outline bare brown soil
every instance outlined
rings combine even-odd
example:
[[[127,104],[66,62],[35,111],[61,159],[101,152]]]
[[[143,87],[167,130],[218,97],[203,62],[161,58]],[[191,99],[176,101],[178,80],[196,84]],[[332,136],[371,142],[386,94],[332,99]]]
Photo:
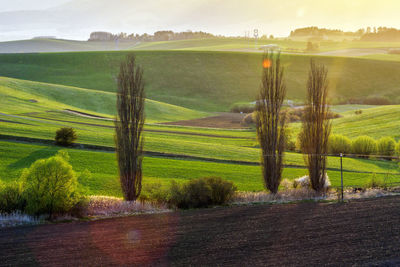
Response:
[[[162,124],[171,125],[187,126],[196,127],[216,128],[237,129],[243,129],[248,127],[242,125],[242,121],[246,114],[234,113],[220,113],[220,115],[203,118],[188,120],[179,121],[173,122],[167,122]]]
[[[192,132],[186,132],[176,131],[166,130],[144,129],[145,132],[149,132],[164,133],[173,134],[184,135],[197,136],[212,137],[219,138],[240,139],[253,139],[255,138],[247,137],[238,137],[226,135],[217,135]],[[37,113],[27,113],[23,115],[27,116],[29,117],[24,117],[27,119],[32,118],[41,119],[49,121],[53,121],[71,123],[90,126],[108,128],[115,128],[114,126],[110,125],[106,125],[90,123],[73,121],[42,117],[37,115]],[[161,124],[165,124],[167,123],[163,123]]]
[[[380,199],[360,200],[342,204],[332,203],[311,203],[244,206],[184,211],[169,213],[137,216],[88,222],[81,222],[12,228],[0,230],[0,265],[7,266],[14,265],[23,266],[30,265],[53,266],[108,266],[112,265],[133,266],[185,266],[189,265],[198,266],[335,266],[367,265],[394,266],[400,264],[400,197],[389,197]]]

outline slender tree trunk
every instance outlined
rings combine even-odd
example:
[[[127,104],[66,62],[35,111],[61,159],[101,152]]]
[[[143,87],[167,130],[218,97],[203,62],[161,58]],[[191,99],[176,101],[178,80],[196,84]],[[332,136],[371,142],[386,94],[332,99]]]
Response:
[[[143,147],[143,134],[142,136],[144,121],[144,102],[145,104],[143,73],[141,67],[136,64],[135,56],[131,54],[127,56],[126,61],[121,63],[118,79],[117,106],[117,117],[115,121],[116,131],[115,139],[120,181],[123,194],[125,199],[129,201],[133,201],[137,199],[141,193],[142,183],[142,169]]]
[[[301,136],[302,146],[302,150],[305,155],[305,160],[309,173],[311,185],[314,190],[319,192],[323,190],[324,188],[326,177],[326,168],[329,136],[331,131],[331,122],[329,118],[329,106],[327,100],[328,91],[327,70],[324,65],[316,65],[312,59],[307,86],[307,95],[305,111],[303,119]]]
[[[264,184],[267,189],[274,194],[278,192],[279,185],[280,185],[283,167],[283,157],[285,142],[285,130],[286,120],[285,115],[281,113],[283,103],[286,93],[286,85],[284,79],[284,70],[281,64],[279,52],[269,51],[264,54],[262,81],[256,106],[257,117],[256,120],[257,134],[261,149],[261,161]]]

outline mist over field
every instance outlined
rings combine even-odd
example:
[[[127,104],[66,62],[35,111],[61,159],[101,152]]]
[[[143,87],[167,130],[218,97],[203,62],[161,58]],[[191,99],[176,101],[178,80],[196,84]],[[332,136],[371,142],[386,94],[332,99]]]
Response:
[[[26,0],[15,1],[11,4],[4,0],[0,2],[5,8],[0,10],[0,40],[28,39],[37,36],[54,36],[64,39],[86,40],[90,32],[101,30],[116,32],[152,33],[158,30],[170,29],[175,31],[196,30],[201,30],[217,34],[232,36],[241,36],[250,29],[258,28],[262,34],[273,34],[277,36],[287,36],[293,28],[308,26],[316,26],[355,31],[361,27],[374,26],[400,27],[397,15],[400,5],[397,1],[387,0],[380,1],[378,6],[374,0],[334,1],[290,0],[277,1],[267,0],[263,1],[257,0],[242,1],[238,0],[209,0],[205,1],[191,0],[154,0],[150,1],[130,0],[68,0],[45,1],[39,4]]]

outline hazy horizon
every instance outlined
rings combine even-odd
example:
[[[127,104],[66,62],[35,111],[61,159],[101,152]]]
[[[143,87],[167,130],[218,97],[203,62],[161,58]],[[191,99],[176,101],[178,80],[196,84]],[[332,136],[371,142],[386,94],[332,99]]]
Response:
[[[249,0],[245,2],[240,0],[155,0],[147,2],[136,0],[116,0],[111,2],[106,0],[43,0],[39,1],[25,0],[16,0],[12,1],[0,0],[0,41],[6,41],[28,39],[39,36],[53,36],[64,39],[87,40],[91,31],[100,31],[136,33],[151,33],[160,30],[184,31],[188,30],[209,32],[217,35],[234,36],[243,36],[245,32],[258,28],[261,35],[288,36],[291,30],[301,27],[313,26],[351,31],[370,26],[382,26],[400,28],[400,21],[397,17],[397,12],[400,8],[400,2],[389,0],[383,0],[378,3],[374,0],[355,0],[351,1],[341,0],[333,1],[291,0],[282,0],[277,3],[270,0]]]

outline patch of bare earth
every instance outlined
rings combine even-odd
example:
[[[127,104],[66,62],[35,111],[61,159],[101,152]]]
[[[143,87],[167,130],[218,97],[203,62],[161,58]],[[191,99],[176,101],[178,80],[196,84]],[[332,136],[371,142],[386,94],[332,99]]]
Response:
[[[400,264],[400,196],[363,200],[355,200],[342,204],[313,202],[293,204],[240,206],[143,215],[87,222],[77,222],[62,224],[27,226],[0,230],[0,265],[24,266],[29,265],[54,266],[189,266],[320,266],[324,265],[337,266],[395,266]]]
[[[169,125],[187,126],[196,127],[216,128],[235,129],[244,129],[248,127],[242,125],[242,121],[246,114],[234,113],[219,113],[218,115],[209,117],[196,119],[179,121],[173,122],[167,122],[162,124]]]

